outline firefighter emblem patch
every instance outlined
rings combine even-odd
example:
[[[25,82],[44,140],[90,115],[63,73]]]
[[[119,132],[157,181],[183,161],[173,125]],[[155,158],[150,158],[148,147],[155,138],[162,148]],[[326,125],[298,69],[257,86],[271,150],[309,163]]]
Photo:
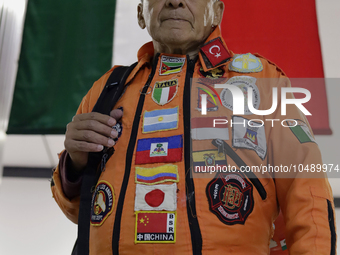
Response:
[[[222,223],[229,225],[240,224],[244,224],[247,218],[252,211],[254,206],[253,191],[253,187],[249,181],[245,177],[241,172],[231,172],[229,173],[218,173],[213,180],[209,182],[206,189],[206,193],[208,198],[210,211],[214,213]]]
[[[97,185],[94,193],[92,198],[91,207],[91,220],[90,218],[91,225],[96,226],[101,226],[108,216],[112,213],[113,207],[115,200],[115,198],[112,186],[107,182],[105,181],[100,181]]]

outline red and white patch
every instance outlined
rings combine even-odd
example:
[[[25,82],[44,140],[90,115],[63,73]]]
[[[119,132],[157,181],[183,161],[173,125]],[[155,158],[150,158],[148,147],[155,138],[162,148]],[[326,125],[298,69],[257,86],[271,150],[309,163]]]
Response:
[[[201,53],[204,55],[203,57],[207,68],[211,68],[217,66],[222,63],[226,62],[231,56],[226,48],[223,44],[220,38],[217,38],[213,40],[204,45],[201,49]],[[206,63],[208,59],[209,63]],[[205,55],[206,58],[204,58]]]
[[[177,208],[177,185],[178,184],[174,183],[170,185],[163,184],[155,185],[147,185],[137,184],[136,186],[135,207],[135,211],[152,211],[156,210],[158,211],[162,210],[175,211]]]
[[[193,140],[219,139],[225,140],[229,140],[229,136],[228,123],[227,117],[196,117],[191,119],[191,136]]]

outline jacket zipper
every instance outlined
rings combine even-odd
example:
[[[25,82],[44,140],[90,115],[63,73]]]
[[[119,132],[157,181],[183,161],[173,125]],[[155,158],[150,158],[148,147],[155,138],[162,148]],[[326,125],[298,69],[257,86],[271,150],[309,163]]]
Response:
[[[121,224],[121,220],[125,197],[126,192],[130,175],[132,159],[135,146],[137,138],[138,130],[141,114],[143,107],[146,93],[154,76],[158,62],[159,54],[157,54],[155,58],[156,60],[153,64],[151,74],[150,74],[146,83],[142,89],[140,97],[137,105],[136,112],[134,119],[130,138],[129,142],[126,156],[125,171],[123,180],[118,201],[117,206],[114,224],[112,240],[112,250],[114,255],[119,255],[119,245]]]
[[[227,155],[237,164],[239,168],[245,168],[247,165],[225,141],[220,139],[213,139],[212,144],[218,148],[218,153],[223,153]],[[260,181],[253,172],[244,172],[244,173],[252,183],[254,185],[262,199],[264,201],[267,197],[267,193],[265,189]]]
[[[198,221],[196,212],[195,197],[195,191],[194,182],[190,172],[192,164],[192,159],[190,151],[191,149],[191,138],[190,113],[191,105],[190,101],[191,83],[191,79],[193,76],[194,69],[196,60],[191,60],[187,55],[187,68],[184,88],[183,103],[184,134],[184,154],[186,183],[187,211],[189,226],[191,235],[192,249],[193,255],[202,255],[202,237]]]

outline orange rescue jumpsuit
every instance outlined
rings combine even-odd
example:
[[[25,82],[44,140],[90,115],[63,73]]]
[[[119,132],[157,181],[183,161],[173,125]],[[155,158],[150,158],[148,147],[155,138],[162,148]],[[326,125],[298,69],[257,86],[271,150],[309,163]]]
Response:
[[[281,166],[321,164],[322,158],[305,116],[293,105],[287,105],[287,115],[282,117],[280,104],[281,88],[290,86],[289,80],[279,68],[261,56],[248,54],[235,55],[227,48],[218,27],[209,37],[201,49],[197,60],[190,60],[187,56],[160,54],[151,63],[154,56],[152,43],[145,44],[138,52],[138,64],[127,79],[127,89],[114,108],[123,107],[122,134],[115,146],[115,152],[107,162],[105,170],[101,174],[93,197],[90,232],[90,255],[133,254],[257,254],[270,254],[269,244],[274,232],[273,224],[281,208],[286,224],[287,246],[291,254],[330,254],[335,251],[334,208],[330,184],[321,172],[317,178],[300,178],[308,175],[297,172],[288,176],[279,171],[274,174],[241,172],[241,166]],[[213,84],[227,82],[236,85],[247,95],[246,87],[252,89],[254,108],[261,110],[270,109],[272,100],[272,88],[277,86],[279,101],[277,111],[267,116],[254,115],[245,107],[245,115],[233,115],[233,105],[227,90],[222,88],[214,88]],[[53,175],[52,195],[64,213],[73,222],[77,224],[79,197],[68,199],[63,192],[58,165]],[[91,112],[112,69],[96,81],[81,103],[77,114]],[[206,172],[206,166],[228,166],[237,172]],[[206,94],[207,102],[207,115],[202,115],[204,98]],[[285,119],[297,120],[295,128]],[[281,120],[272,122],[267,119]]]

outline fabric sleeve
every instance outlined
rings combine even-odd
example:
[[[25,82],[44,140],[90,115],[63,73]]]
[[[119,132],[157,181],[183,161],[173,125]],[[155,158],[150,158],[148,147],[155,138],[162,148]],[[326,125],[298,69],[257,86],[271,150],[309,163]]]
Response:
[[[70,199],[74,198],[80,195],[80,191],[82,180],[82,171],[76,171],[72,166],[71,158],[70,157],[67,151],[65,149],[60,156],[59,163],[59,167],[62,186],[64,194]]]
[[[334,210],[334,206],[332,192],[326,174],[321,171],[317,170],[317,166],[322,165],[322,159],[320,151],[308,122],[303,113],[294,105],[287,105],[287,113],[285,116],[281,115],[281,103],[279,99],[277,111],[271,117],[278,120],[272,128],[269,136],[268,147],[268,164],[275,166],[285,167],[288,172],[282,170],[274,175],[276,186],[277,198],[283,214],[286,228],[286,240],[288,249],[290,254],[335,254],[336,244]],[[278,81],[278,98],[281,99],[281,87],[290,87],[289,79],[282,74]],[[286,98],[293,98],[293,94],[289,93]]]

